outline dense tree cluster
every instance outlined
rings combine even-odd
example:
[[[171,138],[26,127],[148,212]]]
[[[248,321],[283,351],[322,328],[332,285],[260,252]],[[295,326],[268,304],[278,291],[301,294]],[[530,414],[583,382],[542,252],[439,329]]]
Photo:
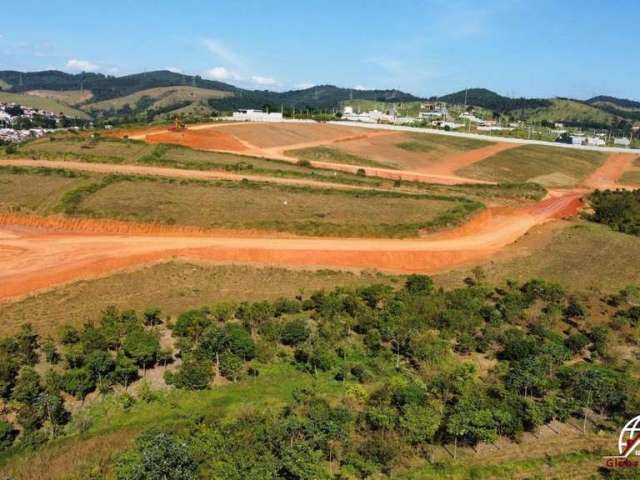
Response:
[[[543,424],[594,413],[605,416],[628,416],[640,405],[639,384],[625,370],[608,364],[609,335],[606,326],[587,327],[588,308],[557,285],[537,280],[496,289],[486,288],[482,272],[477,270],[464,288],[447,291],[436,289],[428,276],[410,276],[401,290],[382,285],[315,293],[308,298],[282,299],[277,301],[221,305],[182,313],[173,327],[184,363],[167,378],[179,388],[206,389],[216,372],[234,382],[256,373],[255,367],[283,357],[313,376],[329,372],[338,382],[348,382],[347,393],[337,404],[330,404],[310,391],[297,391],[294,401],[279,412],[253,412],[231,423],[200,423],[177,430],[149,432],[118,461],[119,478],[164,478],[160,476],[136,477],[133,472],[149,471],[144,459],[159,455],[157,448],[180,452],[175,461],[188,459],[188,471],[183,478],[328,478],[339,471],[343,478],[363,478],[380,471],[387,472],[401,459],[417,455],[428,458],[433,444],[449,444],[455,456],[458,446],[496,441],[500,435],[518,440],[525,431],[534,431]],[[625,318],[619,328],[635,329],[638,323],[632,287],[616,295],[617,318]],[[487,372],[480,372],[473,362],[460,361],[471,353],[495,358],[496,367]]]
[[[172,361],[172,352],[160,347],[158,332],[153,329],[160,323],[159,310],[149,309],[141,320],[133,311],[119,312],[111,306],[104,313],[98,324],[87,323],[81,330],[68,326],[61,331],[59,342],[50,337],[40,338],[27,323],[17,335],[0,340],[0,400],[4,402],[6,410],[14,413],[16,422],[12,423],[0,419],[0,450],[9,447],[20,433],[20,446],[36,445],[60,434],[70,415],[65,406],[65,396],[72,396],[81,401],[91,392],[98,390],[104,394],[116,385],[127,386],[139,377],[139,371],[155,366],[159,362]],[[41,374],[37,366],[46,367],[46,374]]]
[[[640,189],[632,191],[616,190],[595,191],[589,197],[589,201],[594,211],[592,216],[592,220],[599,223],[605,224],[617,231],[634,235],[640,235]]]
[[[260,370],[273,363],[286,362],[322,382],[334,382],[341,395],[327,399],[313,389],[296,389],[293,400],[283,408],[250,411],[232,419],[201,415],[142,434],[135,447],[124,452],[116,461],[116,476],[123,479],[261,478],[303,479],[368,477],[378,472],[389,473],[401,462],[418,457],[429,459],[435,445],[445,445],[456,457],[459,447],[494,442],[501,436],[519,441],[523,433],[555,421],[613,418],[620,420],[640,409],[640,383],[633,371],[638,362],[619,362],[610,353],[622,338],[633,338],[640,326],[640,289],[631,286],[606,299],[612,313],[608,326],[589,320],[591,309],[557,285],[537,279],[490,289],[480,268],[458,289],[437,289],[429,276],[411,275],[400,289],[381,284],[316,292],[309,296],[256,302],[222,303],[185,312],[164,325],[158,309],[149,309],[140,316],[131,311],[106,310],[98,324],[64,328],[58,341],[40,338],[28,327],[0,344],[0,395],[12,404],[16,422],[0,421],[0,449],[18,441],[27,445],[44,440],[68,420],[63,394],[81,399],[95,389],[105,393],[116,384],[127,386],[147,369],[174,361],[173,351],[161,348],[160,331],[172,331],[178,364],[164,373],[167,383],[183,390],[211,389],[215,378],[237,383],[260,374]],[[33,368],[40,363],[51,364],[44,378]],[[153,393],[147,390],[139,395],[153,399]]]

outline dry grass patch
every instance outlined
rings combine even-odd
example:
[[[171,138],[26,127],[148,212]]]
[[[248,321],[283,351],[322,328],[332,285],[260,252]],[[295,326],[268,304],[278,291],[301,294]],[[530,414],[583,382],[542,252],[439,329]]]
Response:
[[[168,181],[147,177],[118,177],[74,198],[74,205],[65,212],[96,217],[166,224],[177,224],[209,228],[222,228],[285,231],[302,234],[319,235],[398,237],[417,236],[422,229],[431,229],[457,223],[482,205],[461,198],[427,195],[414,195],[369,191],[349,191],[313,188],[276,186],[268,184],[221,182]]]
[[[498,284],[508,279],[523,281],[539,278],[559,283],[569,291],[614,293],[631,284],[640,284],[640,238],[612,231],[606,226],[590,223],[563,222],[536,227],[515,244],[506,248],[491,261],[482,265],[489,284]],[[446,286],[461,285],[464,278],[470,275],[470,269],[462,269],[435,276],[439,283]]]
[[[533,145],[526,145],[504,151],[457,171],[458,175],[483,180],[505,182],[538,182],[546,186],[574,186],[604,163],[606,155],[601,152]]]
[[[45,213],[51,210],[60,200],[65,192],[87,181],[83,175],[53,170],[24,169],[15,167],[2,167],[0,162],[0,211],[5,212],[27,211],[38,213]]]
[[[244,266],[222,266],[200,265],[181,262],[171,262],[146,267],[136,271],[119,273],[105,278],[89,281],[81,281],[13,303],[0,304],[0,330],[5,335],[15,334],[22,324],[31,322],[36,330],[43,335],[58,333],[61,326],[67,324],[81,325],[87,321],[98,321],[102,312],[108,305],[115,305],[121,309],[134,309],[139,312],[155,305],[168,315],[176,315],[190,309],[222,301],[244,301],[273,300],[280,297],[291,297],[299,294],[308,295],[314,291],[322,289],[332,289],[337,286],[353,286],[391,282],[391,277],[370,273],[357,274],[326,270],[315,271],[291,270],[280,268],[260,268]]]

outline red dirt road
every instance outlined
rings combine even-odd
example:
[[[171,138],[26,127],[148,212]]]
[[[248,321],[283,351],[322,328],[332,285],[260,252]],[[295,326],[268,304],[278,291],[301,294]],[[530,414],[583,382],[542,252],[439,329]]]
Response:
[[[626,171],[633,169],[633,162],[635,158],[638,158],[637,154],[628,153],[612,153],[607,158],[603,165],[583,181],[583,185],[587,188],[592,189],[600,189],[633,188],[617,184],[618,181]]]
[[[487,257],[519,238],[534,226],[550,219],[573,215],[580,207],[580,194],[573,193],[549,199],[529,208],[489,210],[467,225],[446,235],[407,240],[306,238],[264,234],[219,231],[203,232],[187,232],[183,229],[166,229],[162,232],[138,233],[134,227],[129,234],[113,234],[113,222],[105,222],[103,230],[100,221],[91,220],[91,233],[64,220],[58,226],[54,219],[46,218],[39,227],[37,217],[0,216],[0,301],[6,301],[76,280],[106,276],[115,271],[176,258],[196,259],[217,263],[236,263],[298,267],[373,268],[390,272],[419,272],[430,273],[444,270],[475,260]]]

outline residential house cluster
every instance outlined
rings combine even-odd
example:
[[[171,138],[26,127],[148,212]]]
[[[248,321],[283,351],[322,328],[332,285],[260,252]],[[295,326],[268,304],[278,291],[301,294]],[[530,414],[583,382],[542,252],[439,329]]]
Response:
[[[14,103],[0,103],[0,142],[19,142],[27,139],[40,137],[50,132],[57,130],[61,123],[62,116],[54,113],[25,106]]]

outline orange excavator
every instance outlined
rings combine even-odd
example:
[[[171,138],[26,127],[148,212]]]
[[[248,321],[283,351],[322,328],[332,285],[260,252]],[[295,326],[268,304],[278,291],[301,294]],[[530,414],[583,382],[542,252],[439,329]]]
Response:
[[[169,130],[176,131],[183,131],[187,129],[186,123],[183,121],[181,117],[176,115],[174,119],[174,126]]]

